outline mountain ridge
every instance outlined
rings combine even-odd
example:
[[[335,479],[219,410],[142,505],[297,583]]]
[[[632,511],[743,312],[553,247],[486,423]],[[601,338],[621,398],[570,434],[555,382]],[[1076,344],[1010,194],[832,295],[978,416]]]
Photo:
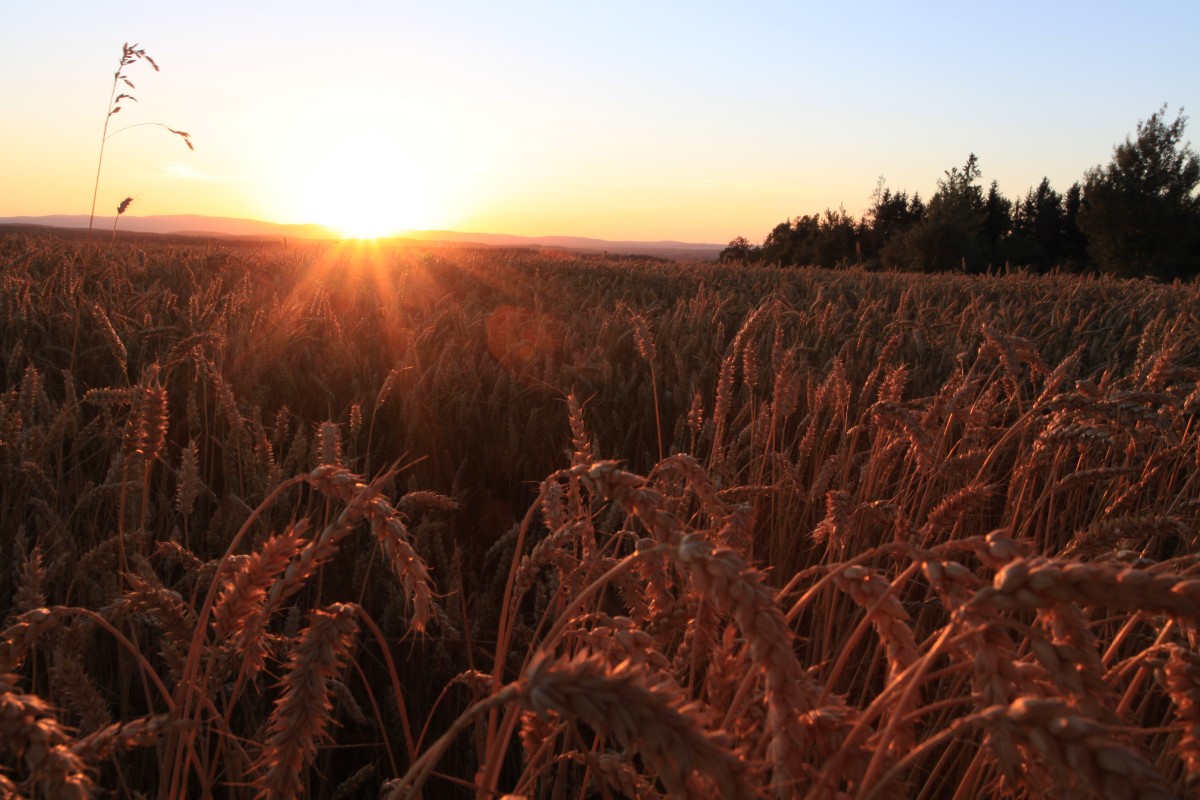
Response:
[[[611,240],[566,235],[524,236],[509,234],[439,230],[403,231],[395,236],[382,238],[403,241],[489,246],[528,247],[548,247],[581,252],[609,252],[713,260],[724,246],[710,243],[694,243],[669,240],[644,241],[630,240]],[[117,228],[122,232],[224,237],[295,238],[331,240],[346,239],[330,228],[315,223],[299,224],[274,223],[241,218],[194,215],[156,215],[142,216],[122,215]],[[87,228],[87,215],[0,216],[0,225],[26,225],[75,229]],[[99,234],[112,229],[114,216],[96,216],[94,228]]]

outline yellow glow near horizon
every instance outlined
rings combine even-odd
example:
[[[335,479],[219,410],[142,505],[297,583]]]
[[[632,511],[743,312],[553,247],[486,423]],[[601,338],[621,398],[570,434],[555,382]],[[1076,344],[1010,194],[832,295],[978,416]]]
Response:
[[[303,209],[307,219],[338,231],[348,238],[368,239],[382,237],[425,226],[431,217],[428,199],[431,186],[428,177],[394,140],[378,132],[351,135],[337,143],[313,164],[304,183]]]

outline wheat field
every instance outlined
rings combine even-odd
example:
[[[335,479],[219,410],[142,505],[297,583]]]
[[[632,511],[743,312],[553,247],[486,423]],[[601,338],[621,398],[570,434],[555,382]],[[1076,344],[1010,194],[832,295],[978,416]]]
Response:
[[[666,262],[503,249],[118,243],[92,252],[72,238],[8,233],[0,238],[0,531],[0,795],[16,797],[611,798],[1162,798],[1192,796],[1200,787],[1200,286],[1054,276],[909,275]]]

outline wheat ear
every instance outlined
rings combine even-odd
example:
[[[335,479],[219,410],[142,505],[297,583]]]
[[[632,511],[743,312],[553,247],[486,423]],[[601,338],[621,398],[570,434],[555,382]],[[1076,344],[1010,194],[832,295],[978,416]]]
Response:
[[[86,771],[86,763],[70,748],[74,743],[67,731],[52,714],[50,706],[38,696],[18,692],[16,675],[0,674],[0,744],[15,756],[23,760],[28,771],[30,783],[46,798],[61,798],[65,800],[81,800],[92,797],[93,783]]]
[[[1136,752],[1115,742],[1099,724],[1079,715],[1065,702],[1058,698],[1018,697],[1006,707],[994,707],[983,712],[980,717],[989,727],[1003,731],[1035,752],[1053,769],[1062,771],[1068,783],[1077,783],[1099,796],[1116,800],[1166,800],[1172,796],[1162,785],[1160,778],[1152,765]],[[1028,784],[1028,763],[1002,764],[1007,770],[1021,773]],[[1047,788],[1030,786],[1035,791]]]
[[[333,688],[331,682],[342,673],[357,631],[357,606],[338,603],[310,613],[308,627],[300,633],[299,641],[289,660],[288,669],[281,682],[281,694],[268,723],[268,737],[259,762],[259,773],[254,782],[259,798],[283,798],[287,800],[302,796],[304,788],[303,767],[315,754],[318,741],[324,736],[331,717]]]
[[[1177,709],[1176,718],[1181,731],[1177,751],[1186,765],[1189,786],[1200,788],[1200,654],[1173,645],[1167,663],[1162,667],[1163,678],[1170,696]]]

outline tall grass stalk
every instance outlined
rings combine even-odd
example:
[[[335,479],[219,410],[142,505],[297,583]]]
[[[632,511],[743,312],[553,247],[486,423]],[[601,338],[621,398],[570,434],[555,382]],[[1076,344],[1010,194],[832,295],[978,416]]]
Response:
[[[118,92],[122,87],[130,89],[136,88],[126,73],[126,68],[143,59],[157,72],[160,70],[155,60],[136,44],[131,45],[127,42],[122,45],[122,54],[118,68],[114,75],[104,123],[91,204],[87,241],[90,246],[94,223],[94,217],[105,149],[108,139],[117,134],[135,127],[151,125],[162,127],[183,140],[189,150],[195,150],[189,133],[171,128],[162,122],[137,123],[120,129],[109,134],[109,126],[112,118],[125,107],[120,104],[124,101],[137,102],[136,97],[124,91]],[[120,204],[127,209],[129,199]],[[115,236],[116,222],[114,218],[114,240]],[[125,210],[119,209],[118,216]]]

